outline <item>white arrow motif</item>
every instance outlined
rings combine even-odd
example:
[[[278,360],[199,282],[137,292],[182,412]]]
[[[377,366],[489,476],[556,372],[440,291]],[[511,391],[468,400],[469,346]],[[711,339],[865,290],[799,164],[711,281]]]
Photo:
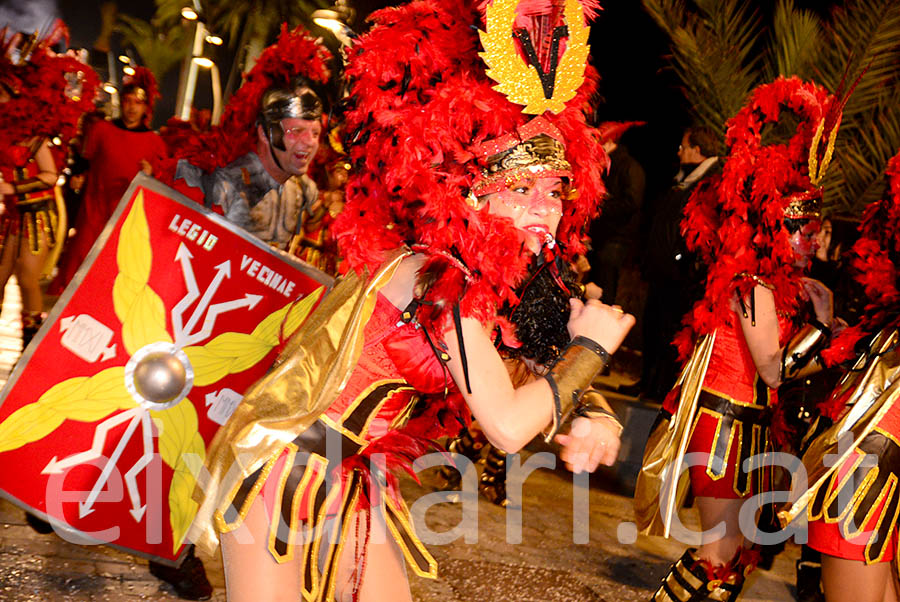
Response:
[[[193,270],[191,260],[193,257],[184,243],[181,242],[175,256],[176,261],[180,262],[187,289],[187,293],[173,308],[171,312],[171,317],[176,340],[186,335],[183,326],[182,316],[188,308],[200,295],[199,290]]]
[[[102,456],[102,451],[104,447],[109,430],[137,416],[142,412],[142,408],[134,408],[115,415],[100,423],[95,430],[93,441],[90,449],[69,456],[59,461],[55,455],[42,471],[42,474],[58,474],[73,466],[90,462]]]
[[[140,522],[147,508],[147,504],[141,505],[141,499],[136,480],[137,474],[146,468],[153,459],[154,449],[152,439],[152,427],[150,414],[145,411],[141,417],[141,424],[142,428],[144,453],[131,469],[126,473],[124,477],[132,507],[129,511],[136,522]]]
[[[231,262],[228,260],[215,267],[216,274],[212,281],[207,288],[181,333],[181,338],[176,334],[175,345],[180,348],[187,346],[205,338],[205,336],[198,339],[196,334],[193,335],[189,334],[199,321],[201,317],[207,310],[212,299],[222,282],[231,275]]]
[[[71,327],[75,320],[75,316],[68,316],[60,320],[60,332],[65,332]]]
[[[103,487],[133,434],[137,426],[142,421],[142,416],[145,412],[140,408],[141,412],[132,418],[126,430],[103,469],[97,481],[84,502],[79,502],[79,518],[83,518],[93,511],[93,506]]]
[[[116,350],[116,344],[114,344],[105,348],[102,353],[100,360],[104,361],[111,358],[115,356]]]
[[[199,332],[189,336],[184,341],[182,347],[191,345],[203,340],[210,336],[215,326],[215,322],[218,316],[223,313],[244,307],[252,309],[263,299],[263,295],[255,295],[247,293],[243,299],[220,303],[210,306],[203,324],[202,328]]]

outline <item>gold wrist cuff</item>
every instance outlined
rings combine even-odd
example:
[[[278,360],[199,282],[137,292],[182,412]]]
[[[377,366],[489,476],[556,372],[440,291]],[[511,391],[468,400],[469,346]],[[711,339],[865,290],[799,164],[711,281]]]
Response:
[[[809,372],[802,370],[809,365],[817,363],[813,361],[817,354],[826,344],[829,338],[827,331],[812,324],[806,324],[794,335],[784,349],[782,357],[781,378],[782,382],[800,377]]]
[[[580,335],[572,340],[544,377],[550,386],[554,397],[553,421],[544,441],[550,442],[565,420],[579,403],[584,392],[589,389],[596,375],[605,368],[609,360],[609,354],[598,344]]]
[[[15,193],[20,195],[50,188],[47,184],[38,178],[35,177],[13,182],[12,183]]]

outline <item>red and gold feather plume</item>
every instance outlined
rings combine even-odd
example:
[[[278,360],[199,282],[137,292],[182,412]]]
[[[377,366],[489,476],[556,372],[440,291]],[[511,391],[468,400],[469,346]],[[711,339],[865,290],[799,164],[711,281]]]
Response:
[[[830,158],[843,101],[817,85],[794,78],[779,78],[754,90],[745,106],[727,124],[726,144],[729,150],[722,173],[697,188],[686,205],[682,228],[688,248],[698,253],[708,268],[704,297],[696,303],[684,320],[686,328],[675,338],[682,358],[689,354],[697,337],[735,319],[730,307],[735,292],[745,298],[760,279],[774,289],[777,310],[784,315],[793,316],[798,312],[803,298],[800,281],[803,269],[794,266],[794,255],[784,223],[784,218],[811,216],[822,194],[819,183]],[[791,129],[787,139],[777,137],[778,127]]]
[[[428,309],[419,319],[439,332],[449,324],[451,306],[459,305],[461,315],[492,322],[501,303],[516,304],[515,288],[525,276],[530,259],[521,234],[509,220],[475,208],[465,200],[483,174],[478,148],[486,142],[517,136],[536,114],[527,114],[486,71],[528,71],[508,56],[491,55],[482,42],[496,38],[492,20],[499,14],[516,25],[498,37],[514,36],[513,28],[526,30],[545,75],[536,85],[549,84],[557,113],[549,109],[538,114],[565,143],[565,154],[577,192],[566,200],[557,238],[566,258],[583,251],[584,230],[590,218],[596,214],[605,191],[601,177],[608,163],[596,130],[586,124],[585,111],[597,86],[597,73],[588,66],[554,74],[541,60],[544,35],[564,20],[569,31],[558,40],[557,57],[562,66],[569,51],[585,52],[575,37],[586,34],[582,5],[575,0],[535,2],[521,3],[499,0],[479,6],[474,0],[420,0],[400,7],[383,9],[371,16],[375,26],[354,45],[349,58],[350,96],[345,128],[347,148],[354,168],[347,190],[348,203],[334,226],[341,250],[350,268],[375,270],[390,250],[406,244],[425,254],[430,283],[423,300]],[[560,100],[562,77],[570,77],[572,98]],[[515,60],[521,62],[526,54],[520,44]],[[552,101],[549,94],[536,102]]]
[[[68,34],[64,24],[59,20],[45,35],[25,39],[19,34],[10,35],[7,29],[0,30],[0,82],[12,96],[0,109],[0,153],[15,145],[34,137],[52,138],[59,137],[65,145],[76,136],[78,121],[83,114],[94,109],[93,101],[99,86],[99,78],[89,66],[66,54],[58,54],[50,48],[60,40],[67,39]]]

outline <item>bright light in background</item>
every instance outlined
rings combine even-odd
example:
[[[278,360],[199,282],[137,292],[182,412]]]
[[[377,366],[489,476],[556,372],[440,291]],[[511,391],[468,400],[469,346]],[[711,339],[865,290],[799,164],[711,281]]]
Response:
[[[111,95],[117,93],[117,88],[110,83],[108,82],[103,84],[103,90]]]
[[[212,60],[206,57],[193,57],[192,61],[199,66],[205,68],[211,68],[214,64]]]
[[[131,76],[135,75],[135,70],[132,66],[127,66],[123,68],[124,75],[125,74]]]
[[[193,21],[198,19],[198,14],[193,8],[189,7],[183,7],[181,10],[181,14],[183,18]]]
[[[223,44],[223,39],[217,35],[211,34],[207,35],[205,39],[207,43],[218,46]]]
[[[340,21],[336,16],[332,17],[330,16],[314,17],[313,19],[314,23],[335,33],[339,31],[342,25]],[[323,10],[316,12],[326,13],[334,12]]]
[[[311,16],[314,23],[319,26],[332,32],[332,33],[343,46],[351,46],[356,35],[348,25],[355,15],[355,11],[346,5],[346,0],[336,0],[333,8],[329,9],[319,9],[313,12]]]
[[[130,64],[131,60],[127,55],[119,55],[118,58],[119,61],[125,64]]]
[[[52,144],[57,146],[61,146],[62,142],[60,138],[60,137],[57,136],[51,139]]]

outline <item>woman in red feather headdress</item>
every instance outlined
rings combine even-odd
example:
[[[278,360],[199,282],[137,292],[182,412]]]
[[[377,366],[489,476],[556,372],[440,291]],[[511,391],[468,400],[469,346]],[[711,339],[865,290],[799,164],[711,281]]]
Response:
[[[686,206],[682,228],[689,248],[700,254],[708,268],[704,297],[694,305],[676,342],[687,361],[675,389],[668,395],[648,443],[635,497],[639,526],[645,533],[668,535],[687,487],[675,485],[678,476],[664,472],[666,466],[680,466],[687,453],[690,459],[690,483],[704,532],[699,549],[689,549],[673,566],[652,599],[658,601],[735,600],[754,565],[758,556],[745,538],[748,526],[740,523],[741,508],[752,495],[771,489],[769,471],[749,468],[745,461],[772,448],[770,442],[783,434],[771,418],[779,384],[821,367],[818,353],[829,340],[833,315],[831,293],[824,285],[803,275],[815,250],[814,238],[819,228],[822,191],[819,185],[832,153],[843,102],[814,84],[781,78],[756,89],[743,109],[728,122],[727,141],[729,151],[723,172],[695,190]],[[783,142],[784,131],[791,137]]]
[[[584,249],[580,239],[604,192],[598,173],[608,163],[594,130],[586,125],[584,111],[597,77],[586,65],[589,3],[577,0],[530,2],[496,0],[479,10],[472,1],[424,0],[374,14],[375,27],[351,49],[348,70],[351,84],[345,128],[352,171],[345,208],[333,227],[349,271],[292,341],[275,370],[249,390],[232,420],[219,431],[207,457],[210,478],[197,498],[201,505],[192,535],[197,544],[215,547],[221,535],[230,600],[303,599],[411,600],[403,560],[419,575],[436,577],[436,562],[416,537],[391,469],[407,467],[438,437],[457,431],[471,410],[492,443],[514,452],[546,427],[551,438],[574,412],[585,416],[573,433],[558,436],[566,463],[575,471],[611,462],[620,427],[605,410],[583,402],[581,395],[633,324],[633,318],[596,300],[572,301],[565,347],[549,365],[545,376],[514,389],[494,342],[516,347],[516,333],[500,309],[518,305],[517,292],[535,261],[562,287],[561,264]]]
[[[8,278],[15,272],[22,294],[23,339],[26,345],[38,330],[43,316],[43,302],[39,282],[50,260],[55,261],[65,233],[59,233],[60,218],[65,224],[65,214],[60,215],[61,199],[57,191],[57,162],[64,159],[64,150],[75,135],[78,121],[82,114],[92,109],[99,78],[89,67],[70,56],[56,54],[50,48],[68,34],[64,25],[58,22],[49,33],[39,40],[36,35],[26,39],[18,34],[9,36],[6,29],[0,30],[0,204],[0,301]]]
[[[822,554],[822,578],[827,601],[877,602],[899,599],[893,565],[898,555],[898,509],[900,505],[900,406],[897,402],[900,383],[900,235],[900,153],[887,164],[888,188],[885,198],[867,207],[860,228],[861,236],[849,254],[854,279],[862,286],[867,302],[862,323],[841,333],[823,354],[830,364],[844,361],[861,352],[852,369],[848,370],[830,397],[818,405],[820,416],[807,436],[803,458],[805,481],[794,483],[794,491],[809,487],[779,514],[785,525],[804,513],[809,522],[808,545]]]

